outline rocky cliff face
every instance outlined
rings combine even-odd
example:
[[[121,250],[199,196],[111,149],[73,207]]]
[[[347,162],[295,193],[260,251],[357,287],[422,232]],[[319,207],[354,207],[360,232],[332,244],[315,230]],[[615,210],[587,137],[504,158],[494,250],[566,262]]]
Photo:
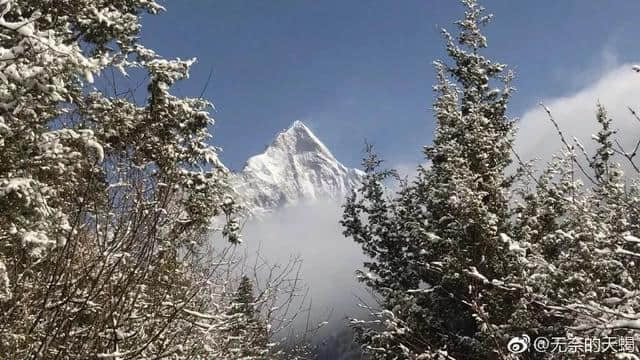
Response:
[[[263,153],[250,158],[241,172],[232,175],[232,184],[247,209],[252,213],[267,212],[282,207],[323,199],[341,200],[348,192],[362,181],[364,174],[361,170],[347,168],[338,161],[324,144],[301,121],[295,121],[288,129],[278,134],[273,142]]]

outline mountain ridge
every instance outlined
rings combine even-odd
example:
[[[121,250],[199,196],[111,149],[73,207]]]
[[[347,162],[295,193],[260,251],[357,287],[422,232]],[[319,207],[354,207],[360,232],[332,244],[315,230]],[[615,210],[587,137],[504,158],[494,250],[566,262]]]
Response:
[[[249,158],[241,171],[231,174],[231,183],[243,206],[252,214],[268,212],[284,207],[304,202],[311,202],[323,199],[340,200],[362,181],[364,174],[360,169],[348,168],[338,161],[327,147],[303,122],[296,120],[286,129],[277,134],[272,143],[261,153]]]

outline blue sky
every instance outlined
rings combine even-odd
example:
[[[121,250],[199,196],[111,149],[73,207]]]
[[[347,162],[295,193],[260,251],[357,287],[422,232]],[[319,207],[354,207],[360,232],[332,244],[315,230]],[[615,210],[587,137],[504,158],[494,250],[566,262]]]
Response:
[[[214,75],[204,95],[215,104],[214,143],[225,148],[221,158],[230,168],[239,169],[248,157],[262,151],[278,132],[297,119],[306,122],[342,162],[349,166],[358,166],[365,137],[391,164],[418,163],[422,146],[430,142],[433,125],[431,114],[433,75],[432,60],[445,56],[439,30],[443,25],[453,31],[452,22],[461,15],[462,7],[453,0],[325,0],[321,1],[303,0],[190,0],[166,2],[167,12],[159,16],[146,16],[143,23],[142,43],[166,57],[199,58],[190,78],[176,87],[176,95],[199,96],[211,69]],[[615,65],[640,59],[638,41],[640,2],[627,0],[499,1],[482,2],[496,18],[486,30],[489,40],[488,55],[511,66],[518,76],[514,84],[518,91],[512,102],[511,114],[518,117],[541,100],[570,95],[594,81]]]

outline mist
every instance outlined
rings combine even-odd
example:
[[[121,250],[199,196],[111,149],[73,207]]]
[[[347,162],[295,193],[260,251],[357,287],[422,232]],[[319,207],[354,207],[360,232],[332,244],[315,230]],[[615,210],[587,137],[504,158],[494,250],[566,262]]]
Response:
[[[309,291],[307,300],[311,305],[311,322],[328,321],[319,334],[320,339],[345,328],[347,317],[364,315],[358,304],[362,300],[369,299],[363,286],[356,280],[355,271],[362,268],[364,257],[358,244],[342,236],[342,228],[339,223],[342,213],[341,205],[338,201],[325,200],[285,207],[264,215],[250,218],[245,224],[243,230],[243,246],[250,258],[257,253],[265,260],[272,264],[285,264],[298,255],[301,259],[301,277]],[[299,327],[306,324],[304,315],[297,322]]]

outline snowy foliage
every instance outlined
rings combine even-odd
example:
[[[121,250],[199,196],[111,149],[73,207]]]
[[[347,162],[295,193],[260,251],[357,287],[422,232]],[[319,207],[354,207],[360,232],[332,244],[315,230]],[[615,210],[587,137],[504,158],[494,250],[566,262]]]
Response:
[[[222,215],[229,220],[222,230],[231,242],[237,242],[239,226],[233,217],[236,208],[227,183],[227,171],[217,159],[217,149],[211,146],[209,128],[214,124],[208,113],[209,103],[201,99],[179,98],[171,94],[171,86],[187,77],[193,60],[166,60],[138,43],[141,13],[156,14],[164,9],[153,0],[102,0],[56,1],[0,0],[0,209],[0,353],[7,358],[125,359],[148,358],[216,358],[216,334],[228,323],[223,296],[228,293],[211,285],[221,281],[215,264],[198,250],[209,234],[211,217]],[[131,69],[147,74],[147,100],[140,104],[126,94],[99,92],[92,84],[106,79],[102,74],[113,68],[124,75]]]
[[[510,181],[503,173],[510,162],[510,149],[513,136],[513,122],[506,117],[506,106],[511,92],[508,83],[511,78],[504,65],[491,62],[479,53],[488,43],[479,28],[489,20],[474,1],[463,1],[467,8],[464,19],[456,23],[461,31],[457,38],[443,31],[448,53],[454,63],[450,65],[439,61],[435,63],[439,83],[434,88],[438,95],[434,108],[437,125],[433,146],[424,148],[431,167],[422,168],[415,183],[403,185],[395,198],[387,201],[381,184],[390,173],[375,170],[380,161],[371,156],[367,162],[368,181],[357,196],[353,196],[345,208],[345,234],[354,238],[372,259],[366,266],[374,276],[364,278],[365,283],[382,295],[384,311],[379,316],[386,330],[382,332],[375,327],[361,327],[361,336],[367,350],[378,358],[385,359],[396,353],[404,358],[444,359],[450,356],[457,359],[478,359],[493,351],[506,352],[493,344],[502,341],[522,305],[517,300],[521,286],[513,276],[521,267],[516,246],[505,241],[505,235],[510,233],[507,191]]]
[[[638,171],[635,161],[637,149],[625,150],[616,142],[614,127],[603,106],[598,106],[596,117],[601,130],[592,137],[598,147],[594,155],[587,154],[578,139],[569,142],[553,118],[551,109],[546,109],[565,149],[540,175],[514,153],[519,166],[513,174],[507,175],[513,152],[514,122],[506,117],[512,76],[503,65],[491,62],[480,53],[488,44],[480,29],[491,19],[474,0],[463,0],[466,10],[464,18],[456,23],[460,31],[456,38],[443,30],[448,55],[453,63],[435,62],[437,77],[434,111],[437,127],[432,146],[425,147],[425,155],[431,166],[420,168],[418,178],[410,183],[403,182],[395,196],[387,197],[383,185],[394,172],[380,170],[381,160],[371,152],[365,162],[367,176],[364,184],[347,202],[342,223],[346,235],[359,243],[370,258],[359,278],[379,297],[378,307],[370,307],[371,319],[351,320],[364,350],[377,359],[516,359],[505,347],[509,339],[524,332],[531,336],[610,335],[632,336],[640,318],[637,285],[640,278],[636,264],[639,258],[638,205],[640,191],[637,180],[625,179],[614,157],[625,159]],[[536,359],[536,353],[522,354]]]
[[[516,212],[517,236],[526,244],[530,251],[526,282],[533,301],[541,311],[541,317],[547,317],[564,326],[569,333],[587,333],[597,336],[611,335],[634,336],[629,330],[635,328],[634,320],[640,318],[637,283],[640,276],[635,264],[639,255],[637,249],[639,189],[637,179],[625,178],[617,159],[624,159],[625,151],[616,149],[612,122],[603,106],[598,104],[596,117],[601,129],[593,138],[598,147],[593,157],[586,154],[576,140],[576,146],[566,143],[566,150],[551,162],[542,175],[532,180],[536,191],[523,191],[524,196]]]

